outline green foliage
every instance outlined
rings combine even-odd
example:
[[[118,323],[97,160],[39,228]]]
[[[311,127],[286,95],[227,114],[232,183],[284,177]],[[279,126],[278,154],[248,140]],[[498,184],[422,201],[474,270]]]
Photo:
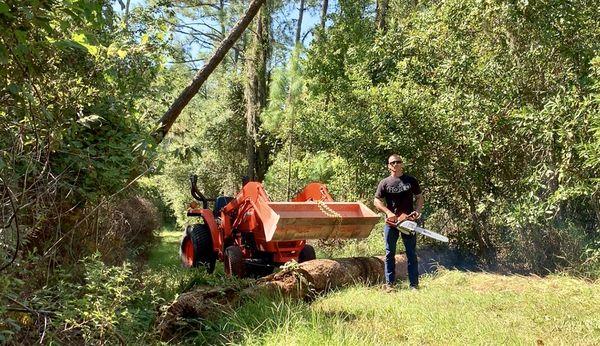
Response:
[[[29,268],[22,268],[10,271],[10,276],[3,275],[0,282],[2,307],[0,311],[0,322],[3,338],[14,343],[55,342],[73,344],[96,344],[119,343],[125,338],[138,337],[146,333],[154,316],[152,306],[159,303],[159,298],[154,292],[155,287],[145,284],[134,275],[133,267],[128,263],[118,266],[109,266],[101,262],[101,253],[95,253],[71,267],[64,266],[39,289],[25,286],[17,277],[25,276],[29,285],[35,284],[35,279],[30,276],[39,274]],[[28,259],[39,261],[39,257]],[[27,289],[27,295],[22,293]]]
[[[147,171],[154,152],[149,135],[156,111],[143,108],[141,100],[154,95],[149,83],[161,68],[164,39],[159,30],[152,30],[130,17],[130,24],[139,24],[133,33],[112,10],[112,3],[104,1],[77,1],[49,2],[33,0],[21,1],[0,1],[0,174],[2,178],[0,242],[2,265],[7,264],[5,254],[20,250],[16,260],[1,276],[13,287],[21,278],[27,282],[6,306],[28,310],[18,304],[34,309],[14,318],[2,308],[2,323],[13,318],[22,328],[15,340],[25,343],[40,337],[37,332],[58,319],[69,326],[67,332],[57,323],[50,331],[61,338],[99,342],[118,342],[117,320],[132,320],[126,309],[115,305],[132,303],[132,269],[128,266],[107,268],[95,257],[82,264],[79,260],[96,251],[108,262],[121,263],[128,255],[135,256],[152,238],[152,229],[146,228],[157,221],[152,213],[136,220],[126,217],[127,211],[120,209],[112,195],[120,191],[139,175]],[[56,284],[55,270],[79,269],[78,264],[86,266],[86,278],[78,276],[81,272],[63,275],[61,283]],[[39,290],[44,283],[49,285],[43,295]],[[147,204],[135,211],[148,211]],[[38,308],[50,312],[36,314]],[[44,301],[46,292],[53,299]],[[7,331],[16,330],[9,325]]]
[[[313,154],[300,151],[292,158],[291,165],[288,159],[288,155],[286,151],[281,151],[270,168],[265,180],[265,187],[273,201],[282,201],[287,200],[288,180],[288,170],[291,169],[290,173],[291,177],[289,186],[291,195],[293,197],[310,182],[321,182],[326,184],[334,199],[339,201],[350,200],[356,200],[357,196],[354,186],[356,185],[355,176],[354,172],[350,171],[351,167],[343,158],[324,152],[320,152]]]
[[[226,75],[221,69],[204,86],[206,93],[215,97],[208,97],[202,94],[195,97],[183,111],[162,145],[158,158],[161,163],[153,177],[144,181],[145,185],[154,187],[159,191],[164,201],[173,212],[180,227],[189,222],[185,212],[191,199],[189,178],[191,174],[198,174],[198,188],[208,198],[213,198],[219,195],[234,195],[241,185],[241,179],[247,167],[245,155],[245,126],[242,83],[239,75]],[[156,85],[172,84],[165,99],[174,99],[179,90],[185,87],[191,77],[189,72],[184,68],[170,68],[160,73]]]
[[[9,303],[10,299],[15,299],[17,296],[16,292],[23,284],[22,280],[14,279],[6,275],[1,275],[0,280],[0,343],[4,343],[10,341],[15,333],[17,333],[22,329],[22,325],[19,320],[19,317],[24,318],[23,314],[20,316],[13,312],[9,312]]]
[[[591,243],[587,245],[584,253],[582,256],[584,261],[582,265],[575,268],[575,272],[579,275],[592,278],[596,278],[600,277],[600,241],[596,240],[597,241]]]
[[[110,31],[107,24],[114,19],[102,12],[103,7],[100,3],[76,2],[52,8],[48,8],[35,1],[9,5],[11,12],[3,14],[9,18],[3,22],[1,40],[9,52],[1,76],[4,89],[3,136],[3,159],[6,170],[25,175],[27,167],[35,173],[43,171],[43,164],[50,165],[50,172],[63,175],[59,188],[72,190],[75,198],[82,196],[94,200],[99,196],[122,187],[132,174],[140,171],[140,156],[146,137],[142,120],[134,102],[146,92],[146,80],[151,79],[157,68],[156,54],[134,43],[131,39]],[[32,170],[30,153],[34,153],[40,167]],[[20,153],[12,144],[17,141],[24,143]]]
[[[156,307],[172,300],[179,291],[180,281],[184,281],[194,273],[190,270],[187,276],[177,267],[169,267],[169,270],[142,270],[127,263],[117,266],[110,266],[103,263],[98,252],[82,260],[78,267],[62,270],[42,290],[34,292],[29,299],[31,308],[54,312],[48,321],[46,341],[74,344],[90,344],[138,343],[149,342],[155,338],[152,327],[158,313]],[[39,338],[39,334],[31,338]]]
[[[597,89],[594,60],[600,36],[595,9],[598,2],[496,3],[473,1],[426,2],[390,6],[388,31],[375,32],[371,21],[357,18],[372,18],[370,10],[359,2],[341,3],[341,12],[335,15],[332,27],[310,47],[305,64],[309,95],[298,123],[300,146],[312,152],[325,150],[345,159],[360,175],[356,181],[358,196],[371,196],[378,180],[385,176],[384,160],[391,152],[398,152],[408,160],[408,173],[416,176],[425,186],[428,213],[444,208],[460,231],[453,236],[459,245],[489,259],[498,254],[518,254],[515,259],[532,269],[541,271],[577,263],[584,243],[597,236],[598,212],[595,120],[598,116]],[[545,254],[541,259],[526,258],[532,253]]]
[[[375,30],[373,1],[342,0],[329,16],[330,25],[316,36],[307,52],[297,46],[285,68],[279,61],[289,54],[277,44],[275,56],[266,66],[271,69],[268,106],[261,116],[258,145],[270,147],[269,157],[275,158],[264,182],[273,200],[284,200],[311,181],[325,182],[336,200],[371,202],[377,182],[386,175],[385,158],[396,151],[407,160],[407,173],[418,177],[425,189],[427,222],[450,236],[452,242],[491,261],[498,258],[538,272],[567,267],[581,275],[598,276],[598,229],[600,213],[600,27],[597,14],[598,1],[495,2],[471,0],[389,2],[386,30]],[[138,187],[164,204],[180,225],[190,222],[185,215],[189,194],[189,174],[200,175],[199,188],[208,197],[236,194],[247,168],[244,84],[248,83],[241,61],[249,56],[249,37],[243,38],[184,111],[159,149],[149,139],[158,115],[164,112],[193,76],[193,68],[177,61],[205,56],[208,52],[187,47],[201,36],[178,37],[183,18],[194,21],[210,17],[218,27],[208,35],[211,47],[246,7],[244,2],[232,1],[226,9],[192,3],[154,2],[135,6],[126,14],[115,13],[110,2],[71,1],[59,2],[0,0],[0,202],[2,251],[14,252],[18,227],[25,251],[40,254],[38,268],[55,268],[66,262],[75,263],[76,272],[57,278],[33,269],[37,260],[21,256],[10,272],[14,278],[1,277],[0,338],[8,338],[22,326],[33,330],[41,323],[14,311],[15,301],[58,312],[51,333],[62,342],[114,343],[146,336],[154,314],[144,303],[171,300],[177,291],[199,284],[216,284],[201,273],[175,271],[178,259],[170,257],[171,267],[147,274],[147,283],[135,279],[130,265],[107,266],[94,257],[77,261],[99,249],[103,260],[120,264],[127,241],[114,217],[119,212],[110,197],[157,162],[153,176],[142,179]],[[347,242],[338,249],[329,248],[326,255],[377,254],[381,239],[378,227],[368,240]],[[30,274],[30,289],[19,297],[20,279]],[[302,312],[287,319],[312,327]],[[324,332],[320,341],[330,341],[338,322]],[[260,337],[241,338],[249,343],[279,340]],[[33,294],[39,284],[48,282],[44,295]],[[218,333],[230,327],[217,324],[209,328]],[[261,328],[236,322],[241,329]],[[263,313],[282,313],[280,306]],[[281,328],[277,320],[264,324]],[[177,255],[174,244],[166,253]],[[359,340],[344,336],[341,342]],[[144,247],[137,242],[131,252]],[[273,9],[286,5],[275,1]],[[136,224],[147,225],[141,216]]]
[[[384,224],[383,222],[376,225],[368,237],[364,239],[332,240],[326,240],[318,241],[315,246],[318,258],[338,258],[379,256],[383,256],[385,252],[384,238],[383,234]],[[404,251],[402,241],[398,241],[397,253],[400,253]],[[423,246],[422,242],[420,242],[420,246]]]
[[[127,305],[134,297],[133,287],[136,283],[130,265],[126,264],[120,267],[108,267],[99,260],[100,255],[98,253],[82,261],[84,274],[82,285],[78,285],[65,280],[59,282],[55,292],[59,292],[60,296],[54,298],[61,303],[61,310],[57,316],[60,321],[59,325],[64,323],[66,330],[74,329],[79,330],[86,343],[104,343],[111,339],[116,343],[117,324],[119,320],[126,320],[131,318]]]
[[[100,203],[107,203],[106,197],[119,191],[139,175],[147,171],[154,152],[149,136],[154,115],[140,107],[139,101],[152,92],[147,81],[152,79],[161,68],[159,34],[154,32],[152,38],[139,41],[135,35],[123,27],[108,2],[70,1],[53,4],[32,0],[3,2],[0,25],[0,64],[0,173],[3,191],[11,191],[14,207],[8,202],[9,195],[2,193],[2,225],[15,212],[13,227],[0,235],[13,251],[17,228],[14,223],[20,224],[20,237],[29,247],[47,255],[48,248],[61,261],[76,261],[87,254],[63,247],[68,234],[72,240],[89,231],[88,226],[101,223],[99,213],[88,214]]]

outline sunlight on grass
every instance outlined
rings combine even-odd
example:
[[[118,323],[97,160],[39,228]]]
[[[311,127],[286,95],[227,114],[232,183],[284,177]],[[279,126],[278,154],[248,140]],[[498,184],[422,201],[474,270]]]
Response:
[[[416,292],[407,290],[405,282],[397,292],[387,293],[376,287],[356,286],[330,293],[310,303],[261,297],[248,301],[233,311],[224,310],[218,320],[204,320],[201,328],[188,334],[185,341],[195,344],[294,345],[346,345],[447,344],[451,345],[474,344],[561,344],[598,345],[600,337],[600,280],[594,283],[567,276],[555,275],[542,278],[535,276],[505,276],[487,273],[476,273],[445,270],[422,277],[422,289]],[[148,269],[145,276],[147,284],[155,287],[154,293],[162,298],[164,304],[193,286],[206,284],[215,286],[231,284],[231,278],[225,277],[220,263],[214,275],[208,275],[204,269],[186,269],[181,267],[178,254],[181,232],[164,229],[160,232],[161,242],[151,253]],[[376,251],[380,240],[378,234],[356,245]]]
[[[181,267],[179,256],[179,243],[183,232],[179,230],[174,230],[171,228],[164,228],[160,231],[159,236],[160,240],[156,247],[153,248],[150,254],[148,262],[149,267],[153,268],[166,267]]]
[[[215,286],[224,285],[232,280],[225,276],[222,264],[218,262],[214,274],[207,274],[205,267],[191,268],[183,268],[179,255],[179,246],[182,234],[181,230],[173,230],[173,228],[165,227],[159,232],[160,242],[151,250],[148,263],[143,275],[145,284],[152,289],[152,294],[159,297],[165,302],[170,301],[180,294],[190,290],[195,286],[202,285],[208,285]]]
[[[545,278],[516,276],[505,276],[483,273],[468,273],[456,271],[444,271],[436,275],[423,277],[423,288],[417,292],[401,289],[393,293],[386,293],[377,288],[358,286],[332,293],[311,304],[294,302],[274,303],[264,300],[247,304],[227,319],[227,327],[223,329],[221,336],[235,336],[233,342],[255,345],[267,344],[274,345],[319,345],[323,344],[346,345],[367,344],[371,345],[414,344],[569,344],[588,345],[597,344],[600,339],[600,283],[592,283],[564,276],[553,276]]]

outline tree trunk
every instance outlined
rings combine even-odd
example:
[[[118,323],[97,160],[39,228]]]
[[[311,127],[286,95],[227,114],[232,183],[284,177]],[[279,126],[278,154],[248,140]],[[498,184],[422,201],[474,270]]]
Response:
[[[130,1],[132,0],[127,0],[126,5],[124,17],[124,22],[126,30],[127,29],[129,28],[129,21],[130,5]]]
[[[386,17],[388,6],[388,0],[377,0],[376,15],[376,28],[379,30],[385,31],[386,29]]]
[[[304,10],[305,0],[300,0],[299,12],[297,26],[296,31],[295,44],[297,45],[300,43],[301,39],[302,24],[303,18],[303,14]]]
[[[322,32],[325,28],[326,20],[327,19],[328,7],[328,0],[323,0],[323,2],[321,10],[321,21],[320,25]]]
[[[467,192],[467,202],[469,206],[470,218],[472,230],[474,234],[474,237],[478,245],[477,253],[478,257],[486,260],[489,262],[495,254],[494,248],[487,231],[485,229],[485,224],[482,219],[482,215],[477,212],[476,203],[475,199],[471,192]]]
[[[189,86],[184,89],[184,90],[172,104],[160,120],[157,129],[153,134],[154,139],[159,143],[162,141],[181,112],[214,70],[223,59],[229,50],[235,43],[256,15],[263,4],[267,0],[252,0],[247,11],[244,15],[235,25],[231,31],[204,66],[198,72]]]
[[[370,284],[384,283],[384,257],[355,257],[338,259],[319,259],[301,263],[295,268],[281,271],[258,280],[253,285],[220,288],[204,286],[180,295],[176,301],[171,304],[157,321],[157,329],[163,340],[170,339],[177,331],[178,321],[184,318],[194,318],[209,319],[221,316],[224,309],[233,309],[245,297],[251,297],[261,295],[281,295],[285,297],[304,300],[310,299],[316,295],[334,289],[353,285],[358,282]],[[396,255],[396,277],[398,280],[407,278],[406,259],[405,255]]]
[[[247,80],[245,89],[246,111],[246,153],[248,164],[247,176],[251,180],[262,181],[266,173],[269,151],[265,142],[259,138],[260,122],[260,115],[262,111],[266,106],[267,100],[267,63],[270,57],[270,14],[267,6],[261,9],[256,25],[255,34],[250,45],[246,63]]]

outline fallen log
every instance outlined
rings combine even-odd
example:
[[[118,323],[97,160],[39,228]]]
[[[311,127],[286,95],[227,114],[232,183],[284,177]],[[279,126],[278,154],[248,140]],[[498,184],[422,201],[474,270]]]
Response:
[[[349,286],[358,283],[375,284],[384,283],[384,272],[383,257],[354,257],[338,259],[318,259],[287,267],[280,271],[251,283],[234,287],[200,287],[181,295],[170,305],[166,309],[162,316],[158,319],[157,330],[163,340],[169,339],[177,334],[182,320],[194,318],[207,319],[222,315],[223,310],[234,308],[238,302],[250,297],[255,297],[259,295],[279,295],[286,298],[309,300],[318,295],[333,289]],[[396,255],[396,277],[398,280],[407,278],[406,259],[405,254]]]

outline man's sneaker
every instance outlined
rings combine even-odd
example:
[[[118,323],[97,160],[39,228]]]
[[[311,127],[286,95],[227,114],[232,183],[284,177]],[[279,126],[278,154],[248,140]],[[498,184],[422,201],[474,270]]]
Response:
[[[410,285],[412,286],[409,286],[409,290],[414,291],[415,291],[419,290],[419,286],[418,285],[414,286]]]

